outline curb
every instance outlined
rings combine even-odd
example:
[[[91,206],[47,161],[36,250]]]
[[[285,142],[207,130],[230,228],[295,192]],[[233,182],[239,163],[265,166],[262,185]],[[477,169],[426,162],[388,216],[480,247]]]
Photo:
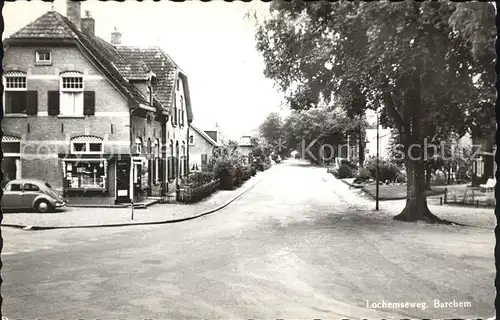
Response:
[[[69,204],[71,205],[67,205],[67,207],[82,208],[126,208],[132,206],[129,204],[118,204],[112,205],[114,204],[104,205],[96,205],[88,204],[90,205],[80,204],[73,205]],[[156,200],[156,199],[146,203],[135,203],[134,206],[135,209],[144,209],[148,207],[156,204],[160,202],[160,200]]]
[[[199,214],[183,218],[168,220],[154,221],[135,223],[119,223],[115,224],[95,225],[73,226],[48,226],[44,227],[40,226],[20,225],[12,224],[1,224],[2,227],[8,227],[20,229],[28,231],[54,230],[61,229],[71,229],[94,228],[121,227],[126,226],[135,226],[154,225],[174,223],[186,221],[195,219],[218,211],[223,209],[254,188],[257,184],[261,182],[264,178],[262,178],[230,200],[223,204],[215,208],[206,211]]]

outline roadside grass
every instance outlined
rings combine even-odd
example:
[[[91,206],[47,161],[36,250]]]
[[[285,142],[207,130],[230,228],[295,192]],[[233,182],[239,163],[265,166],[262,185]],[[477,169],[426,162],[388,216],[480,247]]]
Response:
[[[383,184],[379,186],[379,200],[398,200],[405,199],[407,195],[407,189],[406,184],[391,184],[387,185]],[[426,196],[431,196],[444,195],[445,191],[445,187],[441,186],[434,186],[431,190],[426,192]],[[366,193],[372,197],[376,196],[376,184],[365,184],[362,188]]]

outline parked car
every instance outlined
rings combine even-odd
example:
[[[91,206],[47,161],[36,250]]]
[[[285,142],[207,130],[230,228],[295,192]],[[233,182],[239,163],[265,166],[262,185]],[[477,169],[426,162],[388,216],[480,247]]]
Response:
[[[5,185],[1,202],[2,209],[12,210],[15,209],[25,209],[34,210],[43,213],[52,211],[56,208],[60,208],[66,206],[67,202],[53,189],[51,185],[41,180],[29,179],[18,179],[10,181]]]

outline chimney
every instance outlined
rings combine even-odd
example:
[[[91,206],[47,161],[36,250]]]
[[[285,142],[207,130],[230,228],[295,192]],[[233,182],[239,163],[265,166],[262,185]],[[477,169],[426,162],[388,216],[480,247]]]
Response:
[[[82,31],[85,31],[93,35],[95,35],[95,21],[91,16],[91,12],[89,11],[85,11],[86,17],[81,19],[81,25]]]
[[[81,3],[82,2],[78,1],[66,0],[67,6],[67,18],[74,24],[75,24],[78,29],[81,30]]]
[[[115,28],[115,31],[111,33],[111,44],[116,45],[120,45],[121,43],[121,39],[122,35],[119,31],[118,33],[116,26]]]

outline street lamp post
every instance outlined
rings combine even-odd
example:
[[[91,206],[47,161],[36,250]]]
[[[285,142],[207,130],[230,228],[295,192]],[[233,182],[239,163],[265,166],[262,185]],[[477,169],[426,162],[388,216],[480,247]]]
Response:
[[[375,208],[378,212],[379,208],[379,113],[377,109],[377,121],[376,126],[377,124],[376,133],[376,140],[377,138],[376,147],[376,198],[376,208]]]

